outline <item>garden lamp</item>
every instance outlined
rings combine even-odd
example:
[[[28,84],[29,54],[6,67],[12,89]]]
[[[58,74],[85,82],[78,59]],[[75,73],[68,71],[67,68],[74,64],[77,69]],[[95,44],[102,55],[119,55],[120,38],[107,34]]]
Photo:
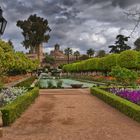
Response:
[[[3,11],[0,6],[0,35],[4,35],[3,34],[6,27],[7,22],[4,18],[2,14],[3,12]]]

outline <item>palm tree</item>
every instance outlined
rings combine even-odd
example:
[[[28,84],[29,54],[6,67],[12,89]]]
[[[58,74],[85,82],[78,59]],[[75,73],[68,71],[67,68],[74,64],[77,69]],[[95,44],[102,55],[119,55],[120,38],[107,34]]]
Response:
[[[87,50],[87,54],[90,58],[91,57],[94,55],[95,51],[91,48]]]
[[[67,48],[64,50],[65,54],[68,58],[68,65],[70,60],[70,55],[72,55],[72,49],[68,47],[69,48]]]
[[[76,58],[77,61],[79,56],[80,56],[80,52],[79,51],[75,51],[74,54],[74,55]]]

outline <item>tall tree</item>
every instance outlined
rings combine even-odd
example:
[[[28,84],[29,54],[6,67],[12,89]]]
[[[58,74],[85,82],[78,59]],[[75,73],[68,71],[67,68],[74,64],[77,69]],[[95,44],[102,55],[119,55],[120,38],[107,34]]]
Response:
[[[76,58],[77,61],[80,55],[80,52],[79,51],[75,51],[74,54],[74,55]]]
[[[135,49],[135,50],[140,51],[140,38],[139,38],[137,39],[136,39],[135,43],[134,41]]]
[[[68,65],[70,60],[70,55],[72,55],[72,49],[68,47],[68,49],[67,47],[64,51],[66,56],[67,56],[68,60]]]
[[[105,50],[99,50],[97,53],[96,57],[104,57],[106,54]]]
[[[38,56],[38,60],[40,61],[40,50],[41,52],[40,48],[43,42],[44,43],[48,42],[48,41],[50,37],[48,33],[49,32],[51,31],[50,27],[49,27],[47,19],[46,19],[39,17],[35,14],[34,15],[30,15],[28,19],[26,20],[21,21],[23,20],[21,20],[17,21],[17,26],[21,28],[23,30],[22,34],[24,37],[24,41],[22,43],[26,49],[28,48],[33,51],[35,50],[35,52],[36,52]]]
[[[87,50],[87,54],[90,58],[91,57],[94,55],[95,51],[91,48]]]
[[[110,50],[111,48],[110,53],[119,53],[123,51],[131,49],[131,47],[126,44],[126,43],[130,37],[127,37],[123,35],[117,35],[116,39],[117,41],[116,40],[115,45],[113,45],[109,46]]]

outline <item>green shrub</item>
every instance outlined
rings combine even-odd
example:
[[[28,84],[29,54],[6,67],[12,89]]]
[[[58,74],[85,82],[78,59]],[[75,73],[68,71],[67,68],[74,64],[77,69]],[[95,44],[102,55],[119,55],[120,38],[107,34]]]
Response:
[[[60,81],[57,81],[57,88],[62,88],[63,81],[62,80],[58,80]]]
[[[137,51],[132,50],[129,50],[121,52],[119,57],[118,58],[118,62],[119,66],[124,67],[130,69],[135,69],[137,67],[138,59],[138,55]]]
[[[140,106],[133,103],[129,101],[118,96],[105,91],[96,87],[92,87],[91,90],[91,95],[92,93],[95,97],[96,96],[104,101],[108,104],[117,109],[121,112],[135,120],[139,122],[140,122]]]
[[[23,111],[24,112],[28,107],[35,99],[39,94],[39,90],[38,88],[34,88],[34,89],[21,96],[17,97],[17,99],[13,101],[14,102],[8,104],[2,108],[0,109],[2,113],[3,125],[6,126],[10,125],[12,123],[18,118],[19,118]]]
[[[55,88],[52,81],[51,80],[47,81],[47,83],[48,87],[46,88]]]
[[[117,66],[113,68],[110,74],[111,76],[115,77],[117,81],[124,85],[134,85],[135,84],[137,79],[138,79],[138,74],[134,71],[124,68],[119,67],[121,66]]]
[[[31,84],[33,83],[36,78],[37,77],[33,76],[15,85],[17,87],[23,87],[30,88]]]

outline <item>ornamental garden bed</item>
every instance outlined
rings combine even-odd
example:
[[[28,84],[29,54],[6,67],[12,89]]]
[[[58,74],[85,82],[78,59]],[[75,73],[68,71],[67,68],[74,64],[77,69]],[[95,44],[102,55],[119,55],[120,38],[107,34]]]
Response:
[[[16,87],[11,87],[5,88],[0,91],[0,110],[2,113],[3,125],[5,126],[9,125],[17,119],[21,114],[35,99],[38,95],[39,93],[39,89],[34,87],[31,87],[31,85],[35,79],[35,77],[31,77],[27,79],[26,80],[21,82],[16,85],[14,86]]]
[[[115,88],[116,89],[112,88],[108,89],[109,88],[105,88],[101,89],[103,88],[92,87],[91,90],[91,94],[92,94],[97,97],[101,99],[108,104],[117,109],[121,112],[135,120],[139,122],[140,122],[140,98],[139,93],[140,91],[138,90],[131,89]]]

